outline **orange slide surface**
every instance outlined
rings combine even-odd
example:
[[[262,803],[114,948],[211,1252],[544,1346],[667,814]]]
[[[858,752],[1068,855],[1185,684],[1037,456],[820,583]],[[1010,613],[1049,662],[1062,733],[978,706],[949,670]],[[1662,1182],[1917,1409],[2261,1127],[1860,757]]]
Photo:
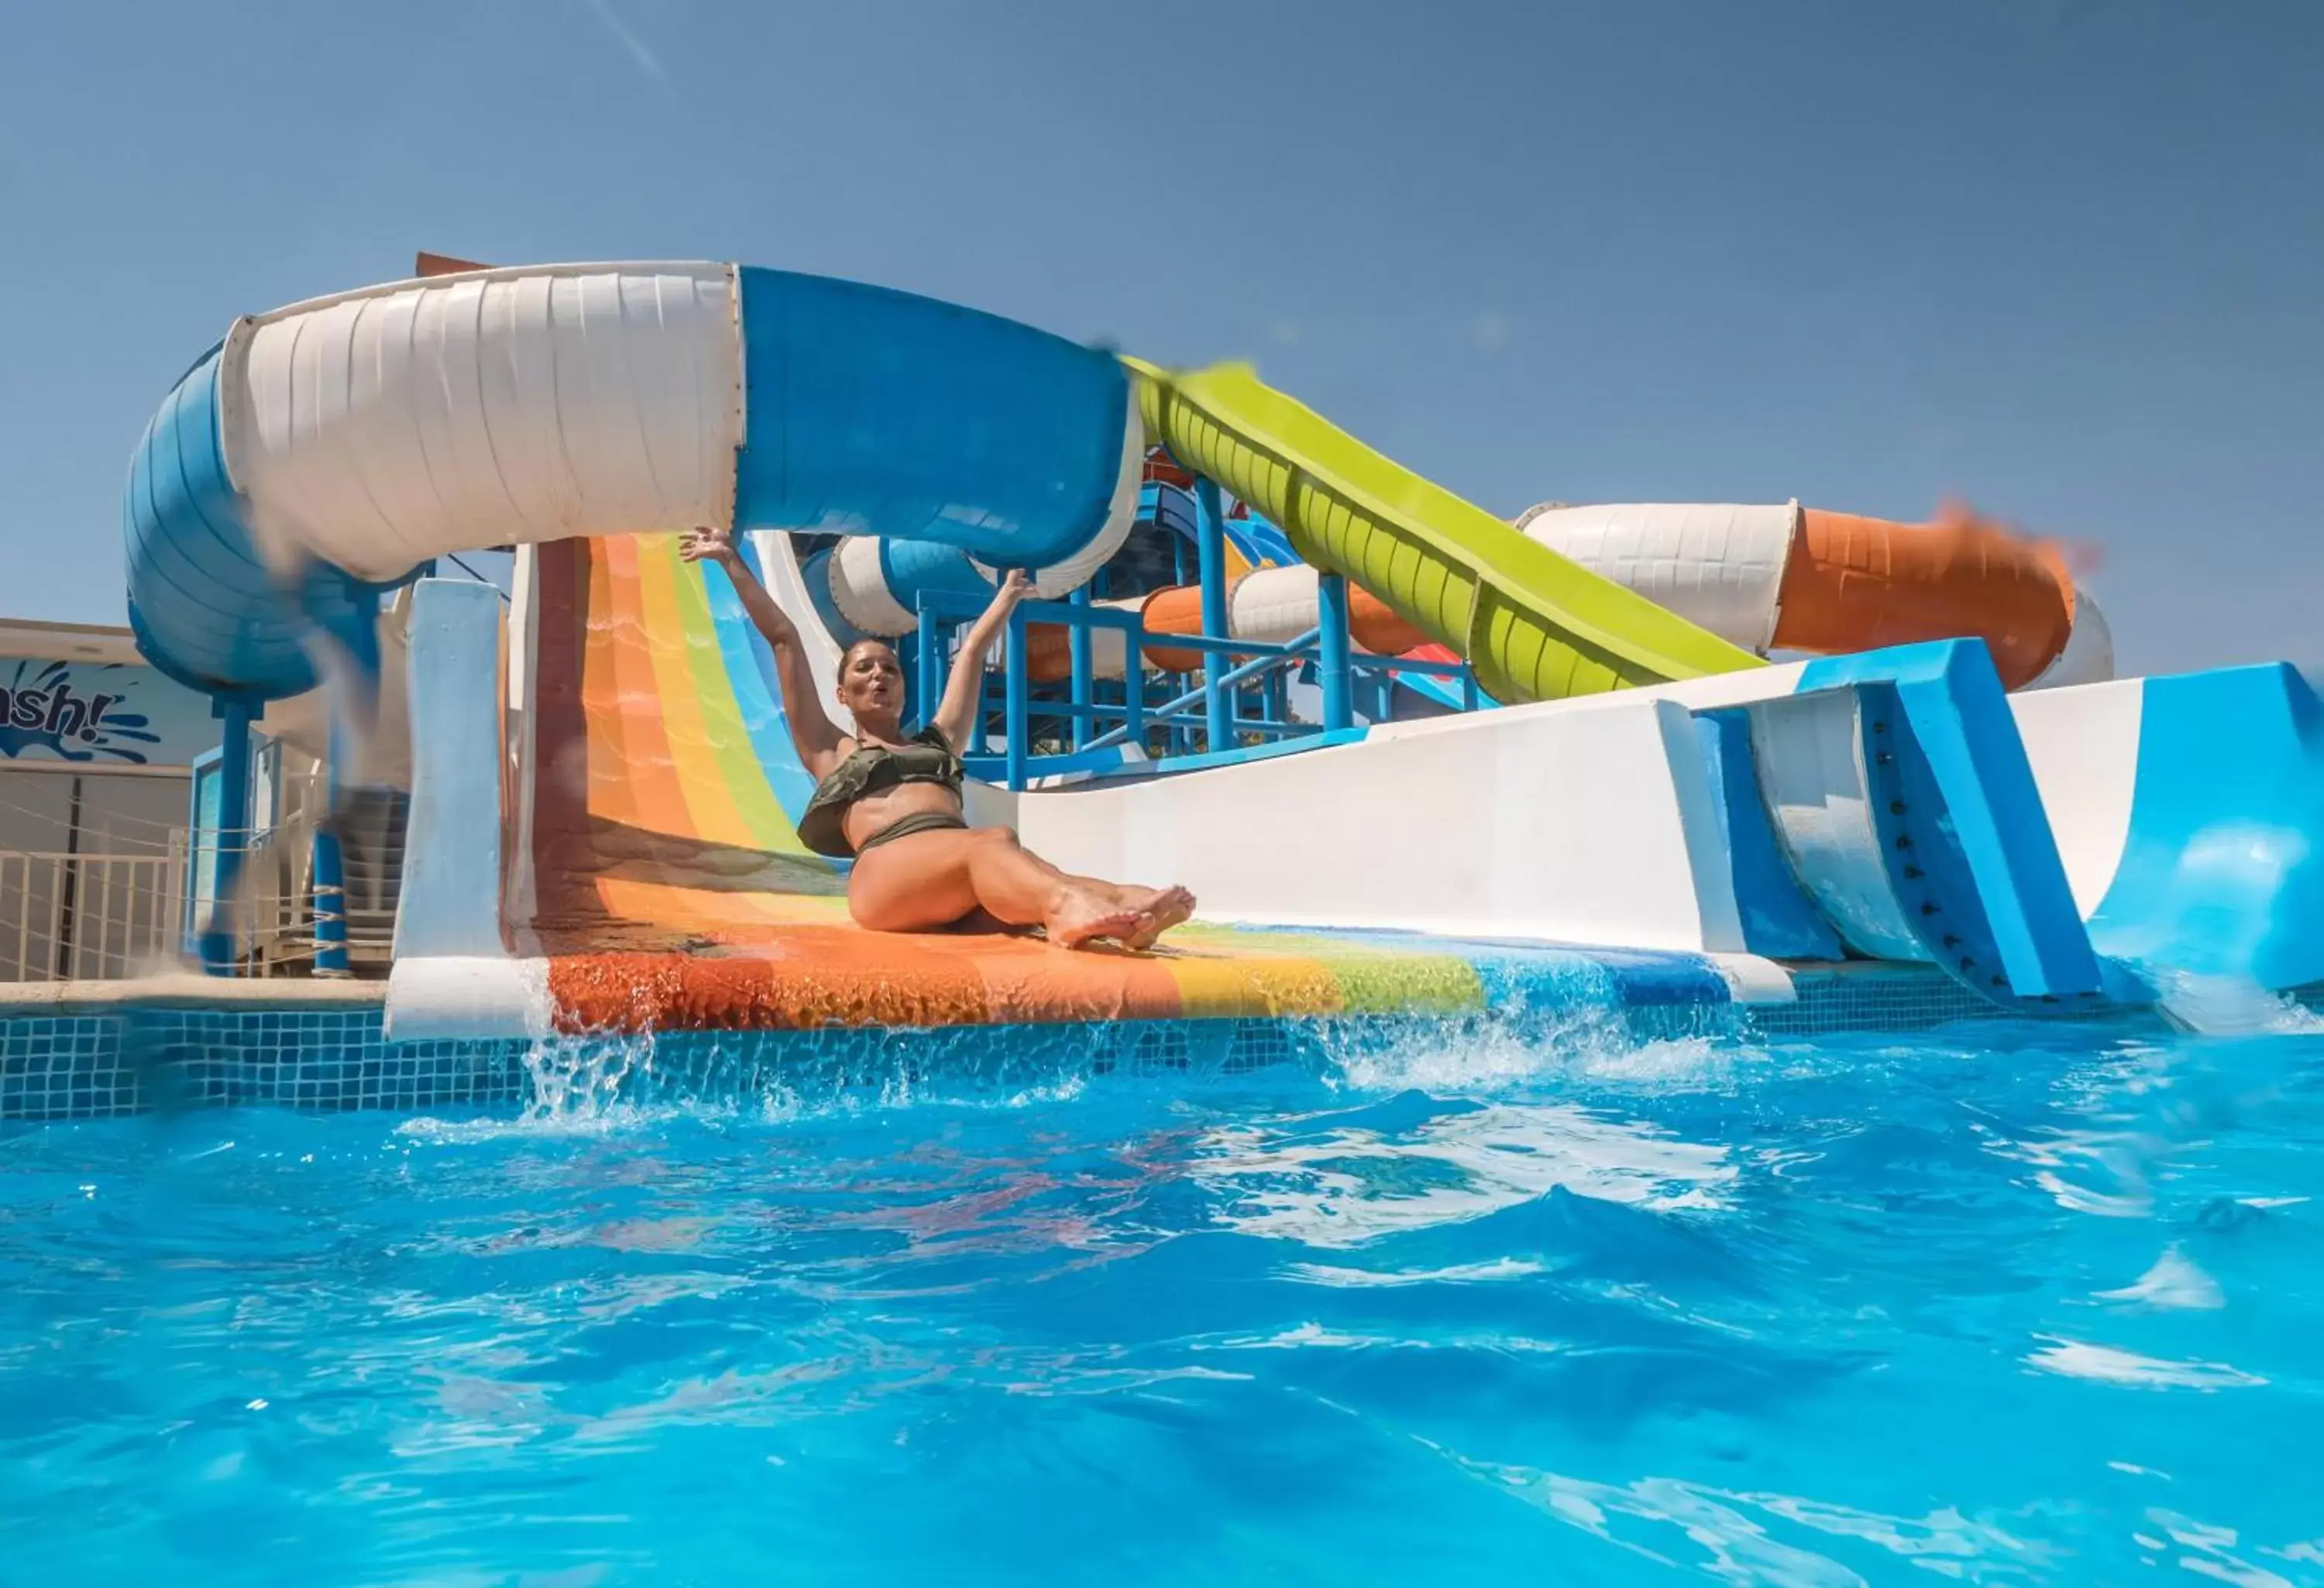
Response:
[[[524,951],[546,955],[556,1025],[564,1031],[896,1027],[1474,1011],[1485,1005],[1484,982],[1471,958],[1444,949],[1395,947],[1327,936],[1188,925],[1153,952],[1064,952],[1021,935],[968,931],[906,935],[864,932],[848,919],[843,874],[798,843],[785,801],[800,789],[765,673],[719,612],[700,568],[680,563],[674,535],[554,542],[537,550],[531,919],[515,922]]]

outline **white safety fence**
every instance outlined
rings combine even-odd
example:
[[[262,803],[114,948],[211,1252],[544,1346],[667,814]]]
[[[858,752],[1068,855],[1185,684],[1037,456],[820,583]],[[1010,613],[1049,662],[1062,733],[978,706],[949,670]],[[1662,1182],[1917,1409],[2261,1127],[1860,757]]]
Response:
[[[69,979],[117,979],[144,973],[173,960],[180,947],[187,866],[183,833],[179,832],[162,853],[122,854],[0,850],[0,982],[37,982]]]
[[[0,850],[0,983],[122,979],[183,965],[190,952],[187,935],[213,923],[207,899],[189,909],[189,876],[212,872],[217,857],[208,850],[191,857],[182,829],[172,832],[158,853],[127,854]],[[314,889],[312,823],[301,819],[256,835],[243,858],[231,908],[216,919],[234,934],[232,974],[259,977],[310,975],[322,943]],[[335,902],[344,912],[344,940],[355,974],[378,974],[389,958],[402,858],[402,814],[400,807],[357,807],[346,823],[345,888]]]

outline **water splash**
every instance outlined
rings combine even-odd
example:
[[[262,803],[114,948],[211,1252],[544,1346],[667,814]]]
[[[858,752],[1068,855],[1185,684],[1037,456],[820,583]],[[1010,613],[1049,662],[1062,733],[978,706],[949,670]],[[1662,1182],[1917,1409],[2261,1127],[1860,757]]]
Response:
[[[552,1039],[534,1044],[523,1057],[532,1090],[524,1116],[531,1123],[602,1121],[621,1100],[624,1087],[633,1074],[642,1079],[653,1075],[654,1039],[651,1033],[615,1039]]]
[[[2042,1346],[2023,1358],[2027,1366],[2049,1373],[2131,1387],[2161,1389],[2181,1388],[2207,1390],[2265,1385],[2267,1380],[2223,1362],[2163,1360],[2103,1344],[2056,1336],[2043,1336]]]
[[[2324,1017],[2289,996],[2268,990],[2248,976],[2200,974],[2175,970],[2148,970],[2144,974],[2166,1018],[2185,1030],[2206,1036],[2308,1035],[2324,1033]]]
[[[1653,1020],[1671,1035],[1642,1036],[1609,989],[1600,996],[1534,1013],[1522,1009],[1438,1017],[1360,1017],[1313,1020],[1231,1020],[791,1032],[687,1030],[549,1039],[521,1052],[524,1086],[518,1118],[461,1129],[587,1134],[676,1113],[781,1122],[927,1107],[1004,1111],[1072,1103],[1093,1090],[1158,1083],[1170,1091],[1240,1086],[1265,1069],[1304,1077],[1342,1095],[1422,1091],[1512,1095],[1569,1080],[1643,1094],[1724,1091],[1767,1055],[1724,1029],[1718,1010],[1696,1020]]]
[[[2174,1245],[2169,1248],[2139,1279],[2128,1287],[2095,1293],[2099,1299],[2134,1303],[2149,1308],[2169,1310],[2217,1310],[2227,1305],[2220,1284]]]
[[[1498,1003],[1490,1015],[1398,1022],[1381,1034],[1352,1035],[1325,1043],[1326,1082],[1356,1093],[1419,1089],[1495,1093],[1528,1089],[1545,1080],[1574,1079],[1671,1091],[1719,1088],[1732,1082],[1738,1068],[1765,1057],[1763,1050],[1745,1041],[1731,1009],[1692,1009],[1676,1032],[1642,1034],[1606,967],[1577,957],[1576,968],[1546,1000],[1530,1000],[1520,992]]]
[[[1216,1126],[1204,1133],[1191,1168],[1194,1178],[1218,1196],[1221,1224],[1241,1233],[1332,1250],[1360,1245],[1380,1237],[1468,1221],[1537,1199],[1555,1189],[1614,1204],[1632,1204],[1657,1211],[1716,1208],[1738,1171],[1720,1147],[1690,1142],[1630,1122],[1609,1119],[1575,1104],[1500,1103],[1441,1112],[1430,1107],[1407,1122],[1394,1102],[1349,1116],[1318,1119],[1314,1130],[1286,1137],[1279,1127]]]
[[[734,1099],[717,1104],[696,1099],[660,1101],[636,1095],[654,1076],[654,1039],[650,1035],[616,1038],[552,1038],[534,1043],[521,1056],[530,1088],[519,1115],[450,1120],[420,1115],[397,1126],[397,1134],[427,1141],[456,1143],[488,1141],[513,1136],[567,1137],[597,1136],[657,1124],[679,1115],[731,1116],[740,1111]]]

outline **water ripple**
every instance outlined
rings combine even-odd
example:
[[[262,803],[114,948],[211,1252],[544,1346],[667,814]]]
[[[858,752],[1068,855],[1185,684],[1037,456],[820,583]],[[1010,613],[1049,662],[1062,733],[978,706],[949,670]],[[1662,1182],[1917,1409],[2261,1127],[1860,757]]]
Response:
[[[250,1112],[9,1131],[0,1149],[0,1521],[11,1524],[6,1580],[418,1583],[2100,1583],[2160,1570],[2243,1583],[2324,1584],[2310,1459],[2324,1382],[2324,1039],[2273,1015],[2243,1035],[2034,1026],[1850,1042],[1629,1044],[1595,1017],[1529,1050],[1458,1030],[1315,1070],[1089,1076],[1065,1065],[980,1076],[922,1071],[774,1077],[749,1094],[678,1101],[650,1088],[652,1053],[568,1052],[531,1111],[422,1120]]]

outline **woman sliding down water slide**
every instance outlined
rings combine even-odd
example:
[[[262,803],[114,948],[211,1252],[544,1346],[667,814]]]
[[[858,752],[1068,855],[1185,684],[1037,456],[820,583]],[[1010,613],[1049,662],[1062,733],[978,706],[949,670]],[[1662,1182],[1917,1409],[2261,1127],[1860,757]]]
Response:
[[[836,697],[852,715],[855,732],[844,734],[816,702],[814,679],[796,630],[736,551],[731,532],[702,528],[688,534],[681,549],[686,560],[717,563],[733,583],[745,609],[773,651],[787,722],[800,761],[819,783],[797,827],[802,842],[820,854],[856,858],[847,891],[851,915],[865,929],[929,932],[959,923],[980,911],[1010,927],[1040,926],[1050,943],[1076,948],[1103,937],[1139,950],[1192,915],[1195,900],[1185,889],[1126,886],[1066,874],[1023,848],[1007,827],[970,828],[964,817],[962,752],[975,728],[986,654],[1009,614],[1031,587],[1023,572],[1012,572],[968,632],[941,703],[926,728],[908,736],[901,726],[904,678],[897,652],[879,639],[860,640],[843,655]]]

